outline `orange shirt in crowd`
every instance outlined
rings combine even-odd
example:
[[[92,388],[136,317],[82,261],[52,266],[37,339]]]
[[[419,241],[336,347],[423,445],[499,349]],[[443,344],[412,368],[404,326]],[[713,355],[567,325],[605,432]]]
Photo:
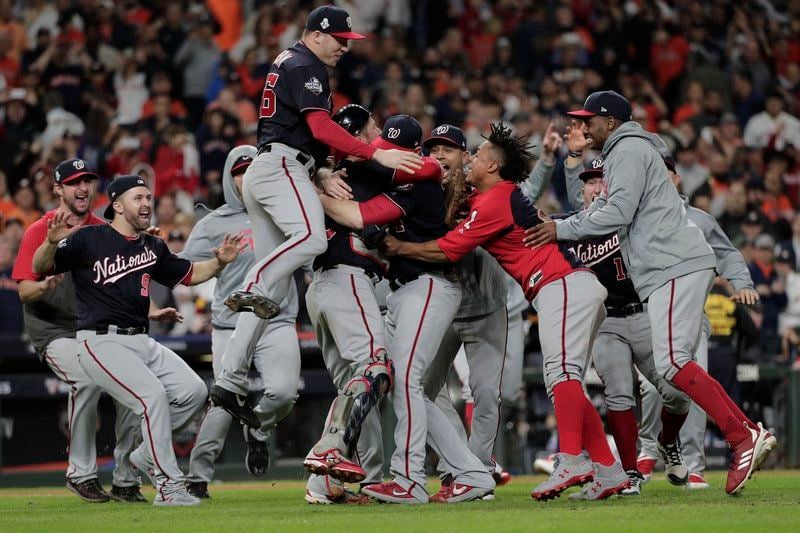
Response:
[[[13,219],[17,219],[21,221],[26,230],[31,224],[37,220],[42,217],[42,212],[38,210],[24,211],[19,208],[15,206],[5,217],[5,220]]]
[[[211,13],[221,26],[221,30],[218,34],[214,36],[214,40],[219,48],[223,51],[229,51],[240,39],[244,22],[240,0],[207,0],[207,6]]]

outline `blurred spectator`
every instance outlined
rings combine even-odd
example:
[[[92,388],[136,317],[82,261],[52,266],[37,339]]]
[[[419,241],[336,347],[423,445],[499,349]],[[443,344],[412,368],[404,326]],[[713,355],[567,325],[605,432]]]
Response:
[[[787,298],[783,281],[775,268],[774,257],[775,240],[769,234],[762,234],[755,239],[755,257],[748,265],[749,270],[756,290],[760,295],[763,318],[761,325],[761,348],[766,353],[778,353],[778,314],[787,306]]]
[[[14,7],[12,0],[0,0],[0,36],[6,36],[9,42],[9,49],[11,57],[15,60],[19,61],[27,45],[27,40],[24,26],[14,17],[13,7]]]
[[[156,200],[155,215],[156,224],[160,229],[163,235],[170,235],[177,231],[179,235],[176,221],[176,217],[178,210],[176,206],[175,195],[170,193],[159,196]],[[178,253],[181,250],[175,250],[171,248],[174,253]]]
[[[757,148],[766,148],[782,150],[791,144],[795,149],[800,149],[800,120],[785,111],[785,103],[780,93],[774,92],[767,96],[765,110],[755,115],[747,122],[744,132],[744,141],[747,146]]]
[[[55,209],[59,206],[60,200],[54,191],[54,184],[52,171],[48,167],[40,166],[38,168],[34,168],[32,178],[37,199],[37,204],[40,209],[45,212]]]
[[[697,115],[702,111],[704,92],[703,86],[697,81],[690,81],[687,85],[685,91],[685,97],[683,103],[677,107],[672,117],[673,124],[678,124],[692,118]]]
[[[42,216],[42,212],[37,208],[37,197],[31,183],[28,179],[23,179],[18,184],[13,197],[15,208],[10,211],[7,215],[7,220],[12,219],[17,219],[22,223],[23,229],[27,229],[28,226]]]
[[[779,315],[779,333],[783,336],[791,329],[800,327],[800,273],[794,270],[793,262],[794,258],[788,249],[781,249],[777,254],[775,260],[775,267],[778,274],[783,281],[784,285],[787,302],[785,309]]]
[[[201,192],[198,187],[199,183],[199,158],[197,150],[183,127],[172,124],[165,129],[163,137],[163,143],[157,147],[153,164],[156,177],[155,192],[159,196],[176,190],[184,190],[192,196]]]
[[[20,335],[24,329],[24,323],[21,302],[19,298],[17,284],[11,277],[15,255],[15,251],[7,238],[0,234],[0,315],[2,319],[0,323],[0,339],[3,335],[12,334]]]
[[[218,47],[212,38],[214,29],[213,20],[206,15],[197,20],[188,37],[177,51],[173,59],[174,65],[183,71],[183,98],[188,112],[187,119],[187,125],[192,132],[200,124],[206,104],[206,92],[214,77],[222,55]]]
[[[695,143],[677,147],[675,154],[676,170],[681,176],[681,189],[684,194],[689,197],[701,186],[707,182],[710,175],[708,168],[701,164],[697,152]]]
[[[146,75],[140,70],[140,66],[132,51],[126,53],[120,68],[114,76],[114,88],[118,104],[116,121],[120,124],[127,125],[136,123],[141,118],[143,106],[148,99],[149,94],[146,84]]]
[[[6,174],[0,169],[0,233],[2,233],[4,229],[4,225],[9,215],[16,207],[14,202],[9,193]]]
[[[779,243],[779,254],[786,253],[793,270],[797,272],[800,271],[800,214],[795,214],[791,225],[792,233],[791,239]]]

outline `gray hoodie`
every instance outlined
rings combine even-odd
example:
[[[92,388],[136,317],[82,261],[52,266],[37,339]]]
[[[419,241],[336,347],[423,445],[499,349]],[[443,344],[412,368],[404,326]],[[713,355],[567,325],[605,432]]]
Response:
[[[603,168],[606,191],[592,203],[588,209],[562,221],[556,221],[558,240],[577,240],[619,231],[621,251],[635,288],[644,302],[653,291],[672,279],[695,272],[716,267],[715,255],[699,228],[688,219],[686,210],[675,188],[669,180],[662,156],[668,151],[665,143],[656,135],[645,132],[637,122],[629,121],[620,126],[607,140],[600,157],[604,158]]]
[[[178,255],[192,261],[203,261],[213,258],[212,248],[220,246],[226,233],[234,234],[244,232],[247,245],[236,260],[230,264],[218,275],[212,305],[212,324],[214,328],[229,329],[235,328],[237,315],[225,306],[223,302],[232,292],[239,289],[244,277],[255,261],[252,243],[252,233],[250,217],[245,210],[242,200],[236,190],[230,169],[239,156],[248,155],[255,158],[257,149],[249,145],[234,147],[228,155],[223,170],[223,192],[226,203],[197,222],[190,235],[182,252]]]

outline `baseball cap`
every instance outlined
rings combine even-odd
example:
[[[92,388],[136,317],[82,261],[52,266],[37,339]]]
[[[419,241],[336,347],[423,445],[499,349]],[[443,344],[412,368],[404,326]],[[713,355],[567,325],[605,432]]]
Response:
[[[342,8],[331,5],[325,5],[314,9],[308,16],[305,29],[309,31],[318,31],[329,34],[337,38],[350,39],[365,39],[364,35],[352,31],[351,24],[351,18],[347,12]]]
[[[437,127],[432,131],[430,136],[423,142],[422,146],[429,149],[440,144],[450,145],[461,150],[466,150],[466,139],[462,130],[455,126],[445,124]]]
[[[578,177],[585,182],[591,179],[598,178],[603,179],[603,173],[602,168],[590,168],[581,172]]]
[[[133,188],[142,186],[147,188],[147,184],[142,177],[134,175],[124,175],[116,178],[108,185],[107,192],[110,202],[104,212],[104,219],[112,220],[114,217],[113,203],[124,193]]]
[[[54,174],[55,184],[67,184],[83,176],[88,176],[92,179],[99,179],[98,175],[90,171],[87,164],[84,160],[77,158],[73,158],[61,162],[56,166]]]
[[[766,225],[765,217],[759,211],[755,210],[749,210],[741,224],[758,225]]]
[[[610,90],[594,92],[587,97],[582,110],[571,111],[567,113],[571,117],[580,119],[592,117],[597,115],[614,117],[622,121],[631,121],[632,109],[630,102],[617,92]]]
[[[370,111],[363,107],[357,104],[348,104],[340,109],[332,118],[338,124],[352,135],[357,135],[368,123],[371,116]]]
[[[253,159],[250,155],[242,155],[237,158],[234,162],[230,170],[231,174],[235,174],[239,171],[243,172],[252,163]]]
[[[754,242],[754,246],[758,249],[766,249],[773,250],[775,246],[775,241],[773,237],[768,234],[762,234],[757,236]]]
[[[418,121],[409,115],[401,114],[392,116],[387,120],[379,137],[372,141],[372,145],[380,149],[398,149],[413,150],[420,146],[422,135],[422,128]]]
[[[775,259],[776,262],[781,262],[788,263],[792,264],[793,262],[792,252],[787,248],[781,248]]]

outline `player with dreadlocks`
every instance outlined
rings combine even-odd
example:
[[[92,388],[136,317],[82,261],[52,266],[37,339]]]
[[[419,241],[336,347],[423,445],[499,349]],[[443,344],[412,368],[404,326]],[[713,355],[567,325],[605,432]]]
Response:
[[[532,492],[533,499],[544,500],[556,497],[567,488],[594,480],[584,493],[587,499],[604,499],[629,487],[629,481],[619,462],[615,460],[606,440],[599,415],[583,391],[582,382],[594,336],[606,313],[603,305],[607,291],[567,248],[552,243],[536,248],[525,248],[522,243],[525,230],[543,222],[544,215],[533,206],[516,185],[526,177],[533,158],[530,147],[523,138],[512,137],[510,129],[500,124],[492,126],[491,133],[472,157],[466,180],[476,190],[469,198],[469,213],[459,225],[441,238],[423,243],[410,243],[387,236],[383,243],[385,254],[392,256],[399,255],[427,262],[456,262],[472,249],[481,246],[498,260],[501,266],[519,283],[539,315],[539,334],[542,347],[546,388],[554,404],[560,443],[553,474]],[[588,452],[590,460],[583,455],[583,449]]]

